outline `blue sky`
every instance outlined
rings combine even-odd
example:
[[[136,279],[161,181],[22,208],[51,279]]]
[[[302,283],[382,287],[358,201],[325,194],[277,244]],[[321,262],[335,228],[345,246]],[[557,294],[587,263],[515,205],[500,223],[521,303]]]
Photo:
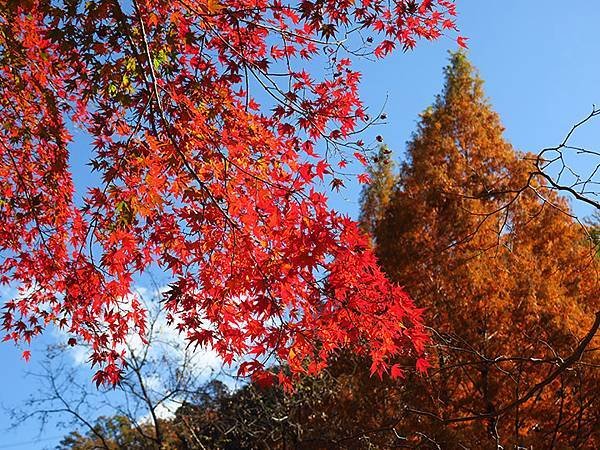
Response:
[[[461,33],[469,38],[470,56],[485,81],[485,90],[506,128],[505,136],[517,149],[536,152],[545,147],[558,144],[573,124],[590,112],[593,103],[600,104],[600,59],[597,53],[597,30],[600,23],[600,3],[587,0],[574,0],[567,2],[556,0],[457,0]],[[369,131],[370,139],[380,133],[399,159],[402,155],[404,146],[414,129],[419,113],[429,105],[443,86],[442,68],[447,63],[447,51],[456,49],[454,38],[449,36],[434,43],[421,43],[412,53],[397,53],[382,61],[361,64],[364,74],[362,90],[365,101],[376,112],[386,100],[387,124]],[[20,357],[20,351],[8,344],[0,344],[0,403],[7,407],[21,404],[28,396],[37,392],[40,386],[36,380],[25,376],[26,371],[34,371],[42,356],[41,350],[53,337],[47,336],[34,343],[31,363],[25,364]],[[57,443],[63,431],[49,428],[41,435],[37,435],[38,423],[27,423],[15,431],[5,432],[9,422],[5,412],[0,410],[0,449],[37,449],[50,448]],[[331,201],[334,206],[353,215],[357,212],[358,187],[352,185]],[[577,143],[591,147],[600,141],[600,121],[590,124],[577,135]],[[578,216],[590,214],[590,209],[574,204]],[[74,144],[75,154],[85,144],[81,139]],[[0,290],[0,300],[5,298]]]

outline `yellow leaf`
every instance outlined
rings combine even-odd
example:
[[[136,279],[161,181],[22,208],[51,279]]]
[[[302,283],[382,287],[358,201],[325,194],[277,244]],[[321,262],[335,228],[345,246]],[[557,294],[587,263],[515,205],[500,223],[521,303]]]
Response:
[[[207,0],[207,4],[206,5],[209,13],[216,13],[222,9],[223,7],[219,2],[218,0]]]

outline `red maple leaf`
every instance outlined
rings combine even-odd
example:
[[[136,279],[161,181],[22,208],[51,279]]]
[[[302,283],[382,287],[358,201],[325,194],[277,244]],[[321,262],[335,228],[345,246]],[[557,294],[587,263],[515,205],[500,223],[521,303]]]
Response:
[[[282,8],[280,2],[268,0],[259,10],[248,0],[214,0],[205,5],[148,0],[123,10],[117,2],[100,2],[92,15],[80,8],[58,8],[54,2],[9,2],[2,7],[2,53],[15,64],[0,69],[0,103],[11,106],[0,110],[0,283],[19,286],[23,295],[6,303],[2,324],[8,339],[27,342],[51,322],[69,331],[75,338],[91,346],[91,364],[100,366],[93,379],[97,384],[118,382],[124,363],[121,347],[131,332],[143,336],[147,327],[144,306],[135,296],[134,277],[157,265],[172,279],[164,303],[177,328],[193,342],[211,345],[226,362],[250,358],[243,374],[263,377],[264,365],[257,356],[268,353],[289,364],[292,378],[308,371],[315,374],[326,366],[329,356],[343,346],[373,357],[380,375],[399,354],[421,355],[425,340],[419,311],[400,288],[387,281],[357,224],[328,207],[326,195],[315,193],[316,178],[328,180],[333,189],[344,185],[318,150],[325,141],[339,156],[341,169],[349,158],[347,139],[357,133],[367,117],[359,95],[360,73],[352,69],[350,57],[333,63],[334,74],[308,73],[306,60],[332,50],[322,37],[336,43],[348,29],[386,35],[373,52],[381,58],[398,45],[412,47],[418,38],[436,39],[454,14],[452,0],[434,0],[423,3],[423,10],[409,9],[407,0],[373,0],[357,8],[351,1],[299,2],[296,7]],[[94,173],[85,192],[75,192],[69,152],[70,129],[79,129],[93,142],[88,169]],[[269,114],[248,90],[250,70],[260,79],[277,104]],[[273,77],[270,68],[281,57],[284,71]],[[278,328],[258,325],[282,320]],[[398,323],[411,323],[410,328],[399,330]],[[315,166],[306,160],[319,157]]]

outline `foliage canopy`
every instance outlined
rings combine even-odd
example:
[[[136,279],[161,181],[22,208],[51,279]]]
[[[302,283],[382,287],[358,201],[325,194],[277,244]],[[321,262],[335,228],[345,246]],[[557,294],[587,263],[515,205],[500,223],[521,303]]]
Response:
[[[123,340],[130,334],[145,335],[145,311],[131,289],[135,275],[156,264],[175,278],[164,298],[172,321],[193,345],[211,345],[226,362],[240,360],[240,374],[270,382],[274,376],[263,369],[272,355],[288,362],[292,374],[320,372],[332,352],[344,345],[372,356],[372,370],[382,375],[400,355],[421,355],[425,341],[420,313],[403,291],[386,280],[356,223],[326,207],[326,196],[315,188],[320,178],[339,186],[336,164],[343,168],[352,156],[364,161],[364,147],[352,137],[369,120],[358,94],[360,74],[351,67],[353,56],[364,51],[382,57],[398,45],[411,49],[419,38],[436,39],[446,30],[455,30],[452,0],[343,1],[215,0],[201,1],[173,0],[32,0],[1,2],[0,17],[0,283],[19,286],[20,294],[6,304],[3,325],[9,340],[28,342],[52,322],[93,347],[92,364],[99,365],[95,381],[117,383],[123,361]],[[70,155],[73,129],[82,130],[93,142],[93,155],[89,165],[100,181],[80,200],[75,197]],[[314,75],[303,68],[309,59],[326,66],[325,75]],[[259,98],[270,98],[271,112],[259,104]],[[279,373],[281,382],[289,383],[289,377]]]

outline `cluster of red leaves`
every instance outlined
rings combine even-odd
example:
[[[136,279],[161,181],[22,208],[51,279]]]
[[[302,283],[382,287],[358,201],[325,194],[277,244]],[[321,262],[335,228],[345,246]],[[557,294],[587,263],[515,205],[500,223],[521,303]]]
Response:
[[[292,374],[316,373],[325,366],[329,354],[344,346],[373,357],[373,371],[381,375],[401,355],[422,355],[425,339],[419,311],[401,289],[387,282],[355,223],[327,208],[325,196],[314,189],[316,180],[334,176],[328,159],[315,150],[318,141],[336,149],[352,147],[348,140],[367,119],[357,93],[360,76],[340,53],[348,51],[340,38],[354,29],[386,35],[371,51],[380,56],[398,43],[411,48],[418,38],[434,39],[453,24],[454,7],[451,1],[318,0],[283,3],[279,0],[136,0],[120,4],[118,0],[32,0],[2,2],[0,13],[0,283],[20,286],[20,295],[6,304],[3,323],[7,339],[28,341],[53,322],[92,346],[92,363],[100,365],[95,381],[116,383],[122,367],[122,342],[131,333],[145,333],[145,311],[132,293],[132,278],[155,263],[175,278],[164,298],[173,322],[193,344],[213,346],[227,363],[242,358],[240,373],[266,379],[265,365],[274,356],[288,362]],[[92,168],[103,180],[76,205],[69,159],[67,123],[84,130],[93,138]],[[306,70],[294,70],[299,60],[326,57],[331,72],[316,81]],[[266,115],[249,91],[251,84],[273,98],[275,109]],[[397,365],[393,365],[392,376],[401,375]]]

